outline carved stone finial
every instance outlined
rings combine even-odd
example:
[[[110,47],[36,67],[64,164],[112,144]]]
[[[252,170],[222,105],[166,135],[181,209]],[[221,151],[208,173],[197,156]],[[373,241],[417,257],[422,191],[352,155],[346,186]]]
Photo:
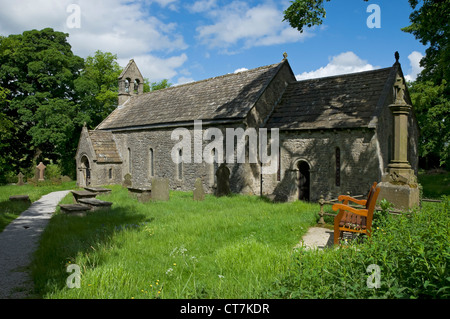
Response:
[[[397,51],[395,52],[395,56],[396,62],[394,63],[398,64],[399,62],[399,57],[400,59],[399,52]]]
[[[286,60],[288,56],[288,55],[285,51],[283,54],[283,60]]]

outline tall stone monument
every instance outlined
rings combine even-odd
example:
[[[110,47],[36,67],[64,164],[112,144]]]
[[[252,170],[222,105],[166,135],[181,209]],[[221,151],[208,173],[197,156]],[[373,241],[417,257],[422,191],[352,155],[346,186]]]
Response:
[[[394,103],[389,106],[394,118],[394,147],[393,158],[389,163],[387,173],[382,177],[382,181],[379,185],[380,189],[379,200],[385,199],[392,203],[397,209],[408,209],[419,205],[419,187],[415,173],[407,159],[408,149],[408,120],[413,106],[407,104],[405,100],[405,92],[406,86],[402,76],[397,75],[396,81],[394,85],[395,90]],[[397,62],[398,64],[398,56],[396,53]]]
[[[36,174],[38,178],[38,181],[44,181],[45,179],[45,169],[46,167],[41,161],[37,167],[36,166],[37,172]]]

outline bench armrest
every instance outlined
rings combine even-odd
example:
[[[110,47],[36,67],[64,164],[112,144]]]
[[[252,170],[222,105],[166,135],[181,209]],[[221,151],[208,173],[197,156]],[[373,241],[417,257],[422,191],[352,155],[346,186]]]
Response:
[[[343,202],[344,200],[344,204],[346,204],[350,201],[359,205],[365,206],[367,202],[367,200],[363,199],[364,200],[359,200],[354,198],[347,195],[341,195],[338,197],[338,201]]]
[[[335,211],[339,210],[346,211],[362,216],[367,217],[368,215],[368,210],[366,209],[356,209],[350,206],[349,206],[342,204],[334,204],[331,208]]]

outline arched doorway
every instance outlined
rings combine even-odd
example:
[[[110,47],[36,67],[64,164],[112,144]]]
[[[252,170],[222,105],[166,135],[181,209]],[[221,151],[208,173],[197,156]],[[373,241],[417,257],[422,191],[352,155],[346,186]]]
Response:
[[[86,155],[81,158],[81,164],[83,179],[84,186],[89,186],[91,183],[91,176],[89,160]]]
[[[298,198],[299,200],[308,201],[310,200],[310,168],[309,164],[305,161],[299,161],[297,165],[298,171]]]

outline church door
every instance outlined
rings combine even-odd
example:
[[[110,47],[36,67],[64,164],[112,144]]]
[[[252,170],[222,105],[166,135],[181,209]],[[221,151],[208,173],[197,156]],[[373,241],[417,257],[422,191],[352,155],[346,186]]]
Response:
[[[301,160],[298,164],[298,186],[299,200],[308,201],[310,200],[310,168],[307,162]]]
[[[83,156],[81,160],[81,166],[83,170],[84,180],[85,186],[89,186],[91,183],[90,181],[91,179],[90,173],[91,174],[90,170],[90,166],[88,158],[85,156]]]

